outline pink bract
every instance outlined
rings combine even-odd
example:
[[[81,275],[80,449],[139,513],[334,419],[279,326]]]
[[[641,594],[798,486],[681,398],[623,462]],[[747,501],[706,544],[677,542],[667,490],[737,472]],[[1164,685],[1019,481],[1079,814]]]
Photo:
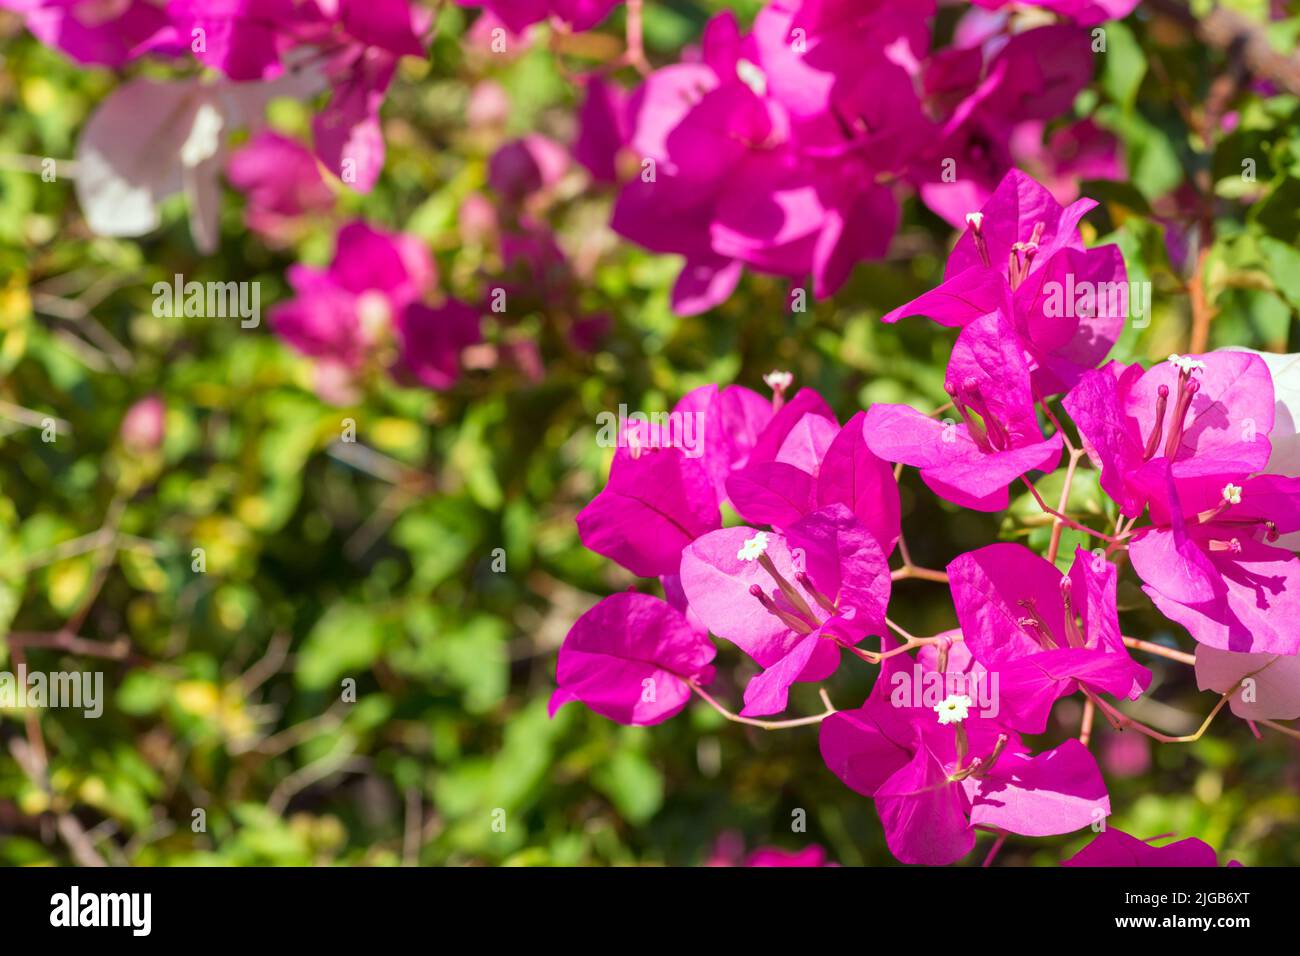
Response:
[[[564,704],[577,699],[604,717],[626,724],[648,725],[662,722],[679,712],[691,698],[688,679],[706,685],[712,678],[713,645],[688,624],[684,616],[664,602],[647,594],[623,593],[607,597],[576,621],[561,647],[557,669],[557,689],[550,699],[549,712],[553,715]]]

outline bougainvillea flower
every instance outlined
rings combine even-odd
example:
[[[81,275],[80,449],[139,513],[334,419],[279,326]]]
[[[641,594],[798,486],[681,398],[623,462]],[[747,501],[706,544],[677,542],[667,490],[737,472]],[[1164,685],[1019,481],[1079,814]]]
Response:
[[[297,141],[266,129],[229,157],[226,174],[232,184],[246,196],[245,221],[249,228],[273,240],[282,241],[288,238],[298,220],[306,214],[326,211],[335,204],[334,194],[327,184],[311,151]]]
[[[1255,353],[1219,352],[1201,356],[1176,356],[1144,372],[1140,365],[1123,366],[1116,363],[1086,374],[1064,400],[1065,408],[1078,427],[1091,460],[1101,471],[1101,485],[1127,516],[1137,517],[1151,498],[1165,498],[1164,463],[1169,464],[1175,481],[1203,476],[1224,476],[1238,480],[1262,470],[1270,458],[1274,408],[1272,381],[1265,363]]]
[[[1292,655],[1300,651],[1300,631],[1294,626],[1300,611],[1300,559],[1293,552],[1273,545],[1281,534],[1300,531],[1300,479],[1259,476],[1236,483],[1221,476],[1197,477],[1174,482],[1167,467],[1164,498],[1152,500],[1152,525],[1139,530],[1129,545],[1129,556],[1147,594],[1166,617],[1184,626],[1197,641],[1225,651]]]
[[[586,546],[613,559],[640,576],[677,575],[682,549],[696,538],[721,526],[720,503],[726,501],[728,477],[747,464],[752,452],[773,417],[773,404],[745,387],[707,385],[687,393],[668,414],[631,416],[610,437],[617,445],[607,486],[577,517],[580,536]]]
[[[1065,390],[1104,359],[1122,330],[1126,316],[1145,304],[1131,301],[1124,260],[1116,245],[1085,249],[1078,235],[1078,222],[1096,203],[1085,199],[1063,208],[1047,189],[1022,172],[1013,169],[979,211],[966,217],[966,229],[949,256],[943,284],[883,316],[887,323],[918,313],[946,326],[964,326],[996,310],[1006,313],[1030,364],[1033,389],[1038,396]]]
[[[1131,660],[1121,638],[1116,603],[1117,572],[1113,565],[1079,548],[1069,574],[1063,577],[1054,565],[1019,544],[998,543],[960,556],[948,565],[949,580],[964,641],[974,658],[988,669],[999,671],[1003,700],[1011,704],[1016,729],[1031,733],[1043,732],[1052,703],[1081,686],[1093,692],[1107,692],[1118,698],[1137,699],[1151,683],[1151,672]]]
[[[1282,354],[1263,352],[1242,348],[1232,348],[1227,351],[1239,351],[1257,355],[1268,366],[1274,389],[1275,407],[1273,425],[1268,434],[1272,452],[1262,473],[1287,477],[1300,477],[1300,354]],[[1293,551],[1300,551],[1300,532],[1287,535],[1280,535],[1274,545]]]
[[[773,847],[761,847],[753,851],[746,859],[743,865],[747,867],[783,867],[812,868],[836,865],[827,860],[827,854],[823,847],[813,844],[800,851],[788,851]]]
[[[1085,198],[1063,208],[1040,184],[1018,169],[1007,173],[991,196],[965,219],[966,228],[953,248],[945,267],[945,282],[931,292],[890,312],[883,319],[888,323],[909,315],[923,314],[946,326],[962,326],[990,311],[998,298],[969,303],[961,290],[975,288],[972,279],[993,272],[1013,291],[1047,264],[1060,250],[1083,248],[1078,232],[1078,223],[1097,203]],[[950,283],[958,282],[952,295],[948,293]]]
[[[446,388],[455,377],[459,348],[478,340],[478,312],[449,298],[433,309],[421,301],[432,288],[436,276],[434,264],[422,242],[414,236],[386,233],[357,220],[340,229],[333,261],[326,270],[298,264],[290,268],[287,276],[296,293],[295,299],[276,306],[269,315],[273,329],[296,350],[318,361],[318,370],[331,380],[356,378],[370,365],[379,365],[401,378],[408,378],[432,388]]]
[[[716,839],[708,859],[704,865],[710,867],[809,867],[838,866],[828,860],[825,848],[813,843],[801,850],[791,851],[772,846],[761,846],[746,854],[743,836],[735,831],[723,831]]]
[[[1035,0],[1031,5],[1053,12],[1070,19],[1083,26],[1089,26],[1126,17],[1137,6],[1138,0]],[[1014,0],[972,0],[977,5],[987,9],[996,10],[1009,6]]]
[[[991,827],[1034,837],[1070,832],[1098,822],[1110,813],[1109,799],[1097,765],[1085,746],[1072,738],[1051,751],[1029,755],[1017,735],[995,719],[981,717],[969,707],[969,699],[957,694],[931,709],[895,692],[900,683],[892,677],[906,666],[896,657],[886,662],[863,708],[835,713],[821,723],[820,746],[827,767],[853,789],[874,799],[891,853],[902,862],[943,866],[962,858],[975,844],[975,826]]]
[[[288,277],[298,298],[275,309],[270,318],[277,333],[303,354],[354,369],[360,369],[370,351],[390,329],[396,316],[430,289],[435,278],[434,263],[421,243],[413,237],[385,233],[357,220],[344,226],[338,234],[334,259],[325,270],[299,264],[289,268]]]
[[[1030,120],[1018,125],[1011,134],[1010,149],[1018,166],[1028,171],[1047,188],[1058,202],[1067,203],[1078,198],[1080,180],[1123,180],[1126,176],[1122,147],[1116,135],[1098,125],[1090,116],[1047,133],[1042,120]]]
[[[513,202],[518,202],[530,195],[552,187],[562,178],[568,167],[568,151],[553,140],[539,134],[531,134],[504,144],[494,153],[489,162],[488,184],[503,198]]]
[[[412,303],[398,315],[395,330],[399,351],[398,358],[389,371],[399,382],[416,384],[438,391],[450,389],[459,378],[463,350],[482,341],[480,309],[446,296],[443,301],[432,306],[419,302]]]
[[[1139,529],[1129,544],[1129,555],[1150,596],[1165,616],[1185,626],[1198,641],[1226,651],[1291,654],[1300,649],[1300,636],[1291,623],[1300,608],[1300,560],[1278,544],[1281,535],[1300,530],[1300,479],[1257,474],[1270,460],[1275,407],[1272,380],[1264,361],[1254,353],[1220,352],[1198,357],[1178,355],[1150,370],[1113,365],[1085,376],[1063,403],[1079,428],[1090,457],[1101,470],[1101,485],[1125,514],[1136,518],[1149,505],[1153,525]]]
[[[297,42],[292,31],[297,17],[304,15],[291,0],[169,0],[167,11],[181,36],[189,42],[196,58],[205,65],[220,71],[232,80],[247,81],[273,78],[283,71],[282,56]]]
[[[328,55],[323,70],[333,92],[323,110],[314,117],[312,125],[316,151],[324,166],[342,181],[359,192],[366,193],[372,189],[382,169],[386,154],[379,114],[400,57],[425,55],[421,36],[430,20],[429,11],[411,6],[407,0],[337,0],[337,10],[333,10],[334,0],[318,0],[329,18]]]
[[[813,510],[816,496],[816,475],[820,464],[839,431],[838,421],[822,397],[814,390],[804,388],[776,412],[759,435],[743,467],[727,479],[727,495],[736,511],[747,521],[757,524],[786,525]]]
[[[797,681],[818,681],[832,674],[839,664],[841,645],[855,645],[869,634],[883,634],[892,579],[883,553],[871,532],[842,504],[835,504],[804,517],[781,532],[767,532],[741,527],[716,530],[697,539],[681,555],[681,585],[691,607],[712,633],[733,642],[765,669],[746,686],[744,715],[774,714],[785,709],[789,685]]]
[[[683,614],[651,595],[628,592],[608,596],[582,615],[569,631],[560,650],[557,667],[557,689],[550,698],[549,713],[553,716],[562,705],[577,699],[602,716],[623,724],[646,725],[658,724],[683,710],[692,695],[687,680],[707,685],[712,679],[715,649],[708,639],[690,626]]]
[[[905,405],[875,404],[868,410],[863,429],[867,446],[878,457],[918,468],[923,481],[940,496],[959,505],[981,511],[997,511],[1008,507],[1008,483],[1034,470],[1053,470],[1060,458],[1063,440],[1058,433],[1044,439],[1036,417],[1028,366],[1007,318],[1002,313],[993,313],[966,326],[955,343],[947,371],[946,387],[963,422],[941,421]]]
[[[465,7],[478,7],[490,12],[513,33],[519,34],[528,27],[549,18],[553,18],[562,22],[572,31],[579,32],[589,30],[603,21],[617,4],[619,0],[457,0],[458,4]]]
[[[1234,692],[1228,704],[1235,715],[1247,720],[1288,720],[1300,718],[1300,655],[1254,654],[1224,651],[1203,644],[1197,647],[1195,664],[1198,688],[1223,693]]]
[[[168,0],[167,11],[183,40],[189,44],[197,60],[235,80],[269,79],[283,72],[288,53],[301,45],[327,51],[343,44],[353,44],[385,51],[393,56],[424,56],[425,49],[418,33],[426,18],[414,10],[408,0]]]
[[[1070,24],[1043,26],[1008,36],[1001,31],[984,39],[978,48],[946,48],[925,62],[922,75],[923,91],[928,107],[943,117],[943,126],[926,147],[911,155],[911,178],[925,204],[955,227],[962,224],[968,214],[982,206],[1014,164],[1010,147],[1013,131],[1021,122],[1053,119],[1069,111],[1074,99],[1092,78],[1093,58],[1087,33]]]
[[[1218,867],[1217,854],[1213,848],[1199,839],[1189,838],[1157,847],[1117,829],[1107,827],[1086,846],[1072,857],[1060,865],[1070,867]]]
[[[178,48],[176,31],[163,7],[152,0],[123,0],[109,4],[101,0],[0,0],[0,9],[7,9],[22,16],[28,29],[45,45],[60,50],[79,63],[101,65],[116,68],[136,57],[153,50],[171,51]]]
[[[684,449],[675,447],[640,447],[621,442],[612,461],[609,481],[599,494],[576,516],[579,536],[586,547],[621,564],[635,574],[646,577],[677,574],[683,548],[722,524],[714,482],[700,457],[689,457]]]
[[[754,448],[775,414],[773,403],[750,389],[736,385],[721,388],[712,384],[697,388],[686,394],[674,407],[673,412],[679,416],[696,415],[703,444],[703,462],[713,481],[718,501],[727,501],[728,478],[747,464]],[[644,443],[654,444],[652,435]]]
[[[846,505],[873,534],[888,555],[898,541],[901,508],[897,483],[891,466],[870,451],[863,436],[864,412],[859,412],[840,429],[831,409],[814,390],[803,389],[777,412],[759,434],[750,455],[727,479],[726,497],[746,522],[785,526],[815,510],[837,502]]]
[[[917,125],[916,96],[906,71],[884,55],[885,34],[853,50],[853,81],[834,72],[845,64],[844,50],[832,58],[815,37],[805,55],[791,55],[787,12],[771,7],[756,21],[754,34],[742,35],[731,11],[714,16],[704,31],[699,61],[674,65],[654,72],[627,99],[628,147],[643,162],[639,174],[623,184],[611,222],[616,232],[654,251],[679,254],[687,259],[672,298],[679,315],[702,311],[727,298],[744,266],[798,280],[811,275],[815,296],[829,296],[844,282],[855,262],[883,255],[897,224],[900,209],[879,165],[907,151],[903,144]]]
[[[381,50],[352,45],[332,61],[329,71],[333,93],[327,104],[313,119],[312,128],[316,152],[323,165],[342,181],[362,193],[368,193],[377,181],[383,166],[386,150],[380,123],[379,113],[396,69],[396,57]]]
[[[585,92],[582,106],[578,114],[578,132],[573,147],[574,158],[585,168],[597,183],[616,184],[618,176],[618,155],[628,137],[625,93],[597,72],[580,79]]]
[[[171,0],[168,9],[184,41],[193,37],[192,48],[199,60],[235,80],[261,80],[277,76],[293,64],[302,72],[319,73],[333,91],[325,108],[312,119],[316,153],[327,169],[348,185],[363,193],[372,189],[383,164],[385,150],[378,115],[400,56],[424,56],[423,34],[431,19],[428,11],[411,5],[410,0]]]
[[[937,709],[951,696],[979,697],[970,681],[982,679],[983,669],[965,647],[959,630],[938,635],[942,652],[925,646],[914,661],[897,656],[886,659],[871,691],[861,709],[841,711],[821,722],[820,747],[826,765],[854,791],[870,797],[893,774],[907,765],[916,750],[918,734],[925,729],[941,741],[951,736],[954,749],[958,729],[940,722]],[[995,715],[986,716],[970,705],[960,724],[965,736],[967,751],[990,751],[1005,734],[1001,749],[1024,750],[1019,738]],[[926,683],[940,681],[929,695],[926,691]]]

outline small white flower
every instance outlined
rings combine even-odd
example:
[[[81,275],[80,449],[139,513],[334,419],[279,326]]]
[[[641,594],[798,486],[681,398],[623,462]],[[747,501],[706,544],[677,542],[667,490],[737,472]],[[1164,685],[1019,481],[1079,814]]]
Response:
[[[753,561],[766,552],[769,541],[768,532],[758,531],[750,538],[746,540],[737,554],[738,559],[744,561]]]
[[[966,214],[965,219],[967,224],[977,232],[981,229],[984,216],[981,212],[971,212]]]
[[[1168,361],[1184,372],[1189,372],[1195,369],[1205,369],[1205,362],[1186,356],[1181,356],[1176,353],[1172,353],[1169,357]]]
[[[762,97],[766,95],[767,87],[766,75],[760,67],[748,60],[742,58],[737,61],[736,68],[737,77],[751,89],[757,96]]]
[[[763,380],[768,387],[775,391],[783,392],[789,388],[793,381],[793,372],[774,370],[764,375]]]
[[[1222,489],[1222,496],[1224,501],[1229,504],[1235,505],[1240,504],[1242,497],[1242,487],[1229,483]]]
[[[952,723],[959,723],[967,718],[969,714],[969,710],[972,705],[972,700],[969,696],[962,694],[950,694],[940,703],[934,706],[934,710],[938,716],[939,724],[946,725]]]

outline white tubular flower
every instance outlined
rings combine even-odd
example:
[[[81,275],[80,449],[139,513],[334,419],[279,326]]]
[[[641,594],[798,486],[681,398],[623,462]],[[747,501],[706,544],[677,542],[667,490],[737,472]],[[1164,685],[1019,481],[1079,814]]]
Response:
[[[768,532],[758,531],[750,538],[746,540],[737,554],[738,559],[744,561],[753,561],[766,552],[769,541]]]
[[[1205,362],[1186,356],[1181,356],[1176,353],[1172,353],[1169,357],[1168,361],[1183,372],[1191,372],[1192,370],[1205,368]]]
[[[969,696],[962,694],[951,694],[933,708],[937,715],[941,725],[963,722],[969,715],[969,710],[973,702]]]
[[[793,373],[788,371],[774,370],[763,376],[763,380],[766,385],[774,391],[783,392],[791,386],[793,381]]]

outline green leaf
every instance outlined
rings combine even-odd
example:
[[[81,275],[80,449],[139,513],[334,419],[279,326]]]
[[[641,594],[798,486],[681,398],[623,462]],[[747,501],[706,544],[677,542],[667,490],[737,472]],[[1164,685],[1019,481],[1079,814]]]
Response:
[[[1104,65],[1100,80],[1102,87],[1111,100],[1129,112],[1134,107],[1139,89],[1147,70],[1147,58],[1131,29],[1121,21],[1107,23],[1105,27],[1106,51],[1102,59]]]
[[[358,676],[373,664],[392,635],[393,626],[368,607],[344,604],[331,608],[311,631],[297,654],[298,665],[295,674],[298,686],[310,690],[319,690],[335,686],[343,676]]]
[[[620,813],[628,822],[639,825],[651,819],[659,810],[663,804],[664,783],[662,774],[641,754],[625,749],[620,749],[593,770],[592,783],[610,798]]]
[[[1268,236],[1260,239],[1258,245],[1267,270],[1278,290],[1294,307],[1300,308],[1300,251],[1288,244]]]

